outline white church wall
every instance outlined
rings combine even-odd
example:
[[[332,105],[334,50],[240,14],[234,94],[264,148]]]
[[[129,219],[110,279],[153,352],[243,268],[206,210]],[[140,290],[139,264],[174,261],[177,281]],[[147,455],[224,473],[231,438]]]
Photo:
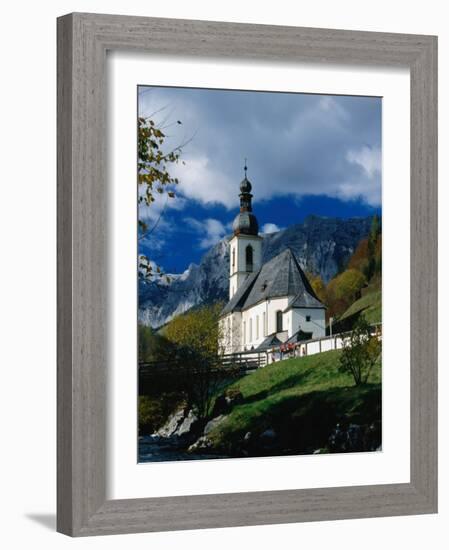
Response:
[[[235,273],[230,279],[230,288],[229,299],[232,299],[237,290],[244,282],[249,275],[248,273],[242,272],[238,272],[240,273]]]
[[[307,355],[311,355],[313,354],[320,353],[320,342],[318,341],[314,342],[311,342],[307,344]]]
[[[238,271],[242,271],[246,272],[246,246],[251,245],[253,249],[253,266],[256,271],[262,264],[262,238],[258,236],[240,235],[232,238],[230,242],[230,255],[231,260],[230,265],[231,275]],[[234,270],[232,266],[232,251],[234,247],[236,250],[236,260]]]
[[[335,340],[334,338],[330,338],[328,339],[322,340],[321,345],[321,352],[330,351],[334,349],[335,349]]]
[[[253,347],[255,348],[260,345],[267,336],[276,332],[276,313],[278,310],[282,311],[287,307],[288,301],[288,297],[282,297],[261,302],[250,308],[242,313],[242,322],[245,326],[246,332],[246,337],[244,341],[244,347],[249,350]],[[283,330],[287,331],[289,327],[283,326]]]
[[[293,314],[292,310],[289,310],[283,314],[283,321],[284,325],[287,329],[289,339],[292,336],[293,332],[292,327],[294,326],[293,319],[292,321]]]
[[[231,316],[231,348],[230,352],[233,353],[240,351],[242,346],[242,331],[241,326],[242,316],[240,312],[236,312],[235,314]]]
[[[230,339],[230,331],[228,331],[228,327],[230,322],[230,314],[229,316],[224,317],[219,320],[219,351],[221,353],[228,353],[228,348],[229,350],[231,344]]]
[[[291,322],[289,329],[289,337],[300,329],[306,332],[312,332],[312,338],[320,338],[325,336],[325,309],[311,308],[306,308],[296,309],[297,308],[289,310]]]
[[[241,313],[236,311],[235,313],[226,315],[226,316],[219,320],[219,334],[221,351],[226,354],[235,353],[241,350],[242,342]]]
[[[246,261],[246,246],[251,245],[253,249],[253,267],[252,272],[256,271],[262,266],[262,238],[258,236],[241,235],[235,236],[230,240],[230,291],[229,295],[230,299],[248,276],[247,268]]]
[[[249,349],[258,347],[266,337],[266,333],[264,329],[264,319],[266,319],[266,306],[264,302],[254,306],[248,310],[242,312],[242,321],[245,325],[246,331],[245,344],[245,348]]]
[[[268,301],[268,334],[272,334],[277,332],[276,319],[276,315],[277,311],[284,311],[288,304],[288,297],[278,298],[272,299]],[[288,327],[284,326],[284,318],[283,320],[283,328],[282,326],[283,331],[288,330]]]

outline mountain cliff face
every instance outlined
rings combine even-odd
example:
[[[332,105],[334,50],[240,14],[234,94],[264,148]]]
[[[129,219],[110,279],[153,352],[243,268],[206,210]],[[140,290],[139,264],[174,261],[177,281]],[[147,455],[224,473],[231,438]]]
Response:
[[[325,284],[344,267],[359,241],[369,233],[372,217],[342,220],[335,218],[322,218],[310,215],[302,224],[297,224],[275,233],[264,235],[263,246],[263,262],[266,262],[287,248],[293,251],[303,269],[320,274]],[[205,253],[199,265],[193,264],[181,275],[174,275],[170,283],[162,285],[139,282],[139,322],[156,328],[164,324],[179,314],[183,313],[195,306],[221,300],[225,303],[228,299],[229,252],[227,239],[223,239]]]

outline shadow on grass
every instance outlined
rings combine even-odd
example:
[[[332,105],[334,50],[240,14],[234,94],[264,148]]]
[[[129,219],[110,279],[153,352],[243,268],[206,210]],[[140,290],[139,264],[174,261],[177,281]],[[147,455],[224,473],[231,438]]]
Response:
[[[301,396],[289,397],[282,400],[273,407],[269,414],[270,420],[277,428],[280,438],[284,443],[302,449],[320,448],[326,445],[329,436],[337,424],[350,425],[348,424],[363,425],[381,422],[381,392],[380,385],[373,384],[363,386],[335,388],[323,391],[314,391]],[[285,418],[291,418],[287,423]]]
[[[256,393],[249,396],[244,399],[244,403],[253,403],[270,397],[271,396],[284,390],[292,388],[305,383],[314,369],[310,368],[306,370],[301,372],[297,372],[270,387],[270,390],[264,390]]]
[[[220,435],[222,448],[232,455],[235,449],[239,448],[246,432],[250,432],[257,437],[268,429],[274,430],[277,436],[276,445],[268,451],[268,455],[309,453],[327,446],[330,434],[335,430],[337,424],[348,426],[352,424],[363,426],[375,424],[379,432],[379,446],[381,435],[381,384],[367,384],[362,386],[342,387],[314,391],[301,395],[273,396],[264,398],[259,394],[259,400],[247,402],[236,408],[235,424],[231,414],[226,427]],[[249,450],[249,456],[263,456],[257,442],[255,447]],[[260,414],[260,408],[263,403],[263,414]],[[242,424],[243,415],[248,420]]]

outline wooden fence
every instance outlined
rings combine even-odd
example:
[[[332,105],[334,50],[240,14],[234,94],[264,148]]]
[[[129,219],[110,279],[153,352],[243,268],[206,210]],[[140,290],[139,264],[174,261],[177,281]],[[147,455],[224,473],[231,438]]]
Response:
[[[204,374],[205,372],[225,376],[237,376],[249,373],[270,363],[293,357],[301,357],[343,348],[346,339],[350,338],[351,332],[345,332],[330,336],[299,342],[291,345],[282,344],[263,351],[251,350],[218,356],[213,364],[186,366],[186,362],[179,358],[168,360],[139,363],[139,377],[144,378],[178,375],[182,373],[194,376]],[[381,337],[381,324],[371,325],[372,333]]]
[[[248,373],[266,365],[268,361],[268,353],[264,351],[256,351],[252,350],[233,354],[226,354],[218,357],[215,363],[211,364],[187,366],[185,362],[180,358],[160,361],[144,362],[139,362],[139,376],[142,378],[176,375],[183,372],[192,376],[204,374],[207,370],[208,373],[221,374],[224,376],[235,376]]]
[[[348,331],[330,336],[298,342],[292,345],[282,344],[268,351],[268,363],[293,357],[301,357],[334,350],[342,349],[351,335],[351,331]],[[381,339],[381,331],[382,327],[381,323],[371,324],[371,335],[376,335]]]

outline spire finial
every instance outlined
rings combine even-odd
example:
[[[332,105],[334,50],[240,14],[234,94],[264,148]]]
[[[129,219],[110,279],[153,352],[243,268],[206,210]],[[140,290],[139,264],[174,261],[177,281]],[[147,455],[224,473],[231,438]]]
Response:
[[[247,159],[245,156],[244,163],[244,165],[245,179],[247,175]]]

